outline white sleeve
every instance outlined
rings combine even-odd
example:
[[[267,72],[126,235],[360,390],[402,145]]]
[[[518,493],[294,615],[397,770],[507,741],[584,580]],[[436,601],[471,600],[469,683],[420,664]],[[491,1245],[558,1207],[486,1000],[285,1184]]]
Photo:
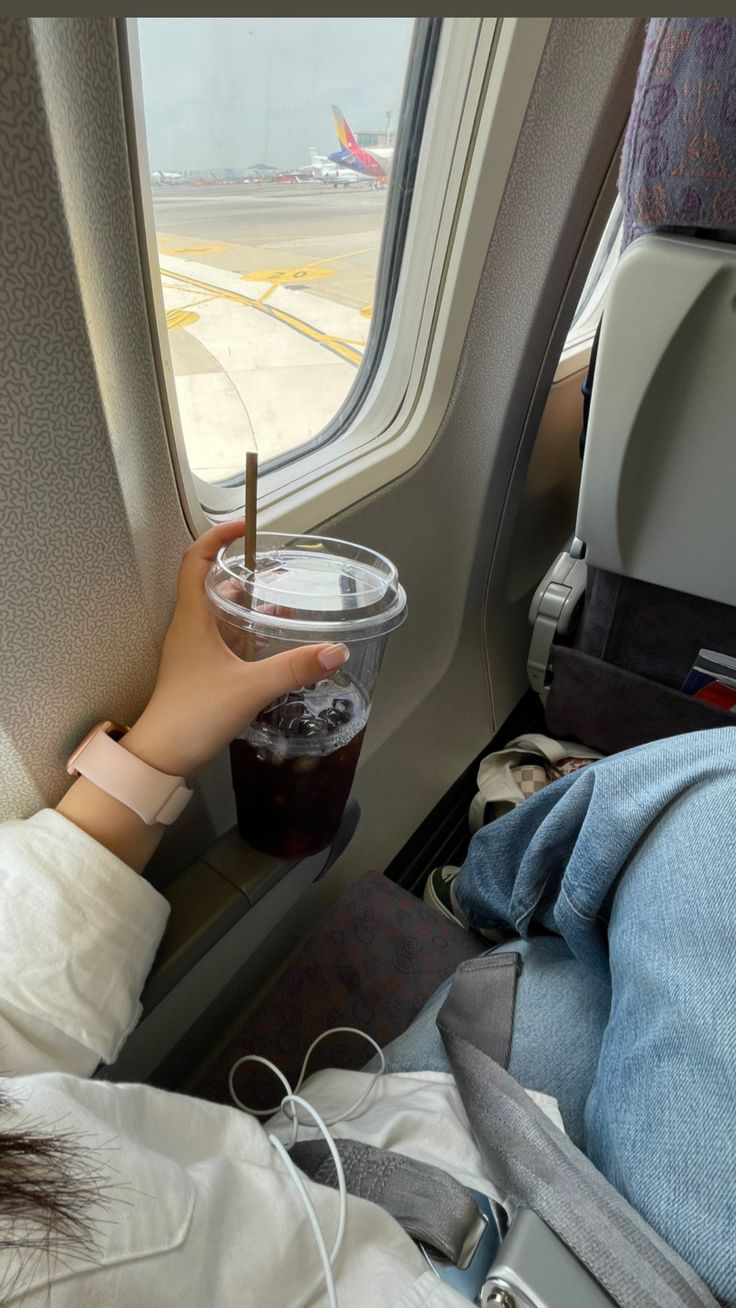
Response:
[[[46,809],[27,820],[0,824],[0,1072],[7,1076],[55,1069],[88,1076],[100,1061],[111,1063],[140,1016],[139,996],[165,927],[170,907],[157,891],[123,862],[54,810]]]

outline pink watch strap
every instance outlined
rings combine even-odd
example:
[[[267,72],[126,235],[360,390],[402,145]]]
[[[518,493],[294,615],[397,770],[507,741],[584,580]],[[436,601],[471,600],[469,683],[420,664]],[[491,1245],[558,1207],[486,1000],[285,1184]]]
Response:
[[[162,824],[169,825],[176,820],[194,793],[185,786],[184,778],[164,774],[126,750],[103,731],[98,731],[74,759],[75,770],[135,812],[146,825]]]

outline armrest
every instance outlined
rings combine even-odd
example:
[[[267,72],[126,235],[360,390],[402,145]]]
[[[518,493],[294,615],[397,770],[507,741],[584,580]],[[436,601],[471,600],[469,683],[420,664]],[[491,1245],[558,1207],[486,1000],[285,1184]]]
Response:
[[[161,892],[171,906],[170,918],[142,996],[144,1014],[154,1008],[223,936],[260,901],[292,874],[309,869],[308,885],[321,879],[347,846],[356,829],[360,811],[356,801],[351,800],[346,808],[340,828],[331,847],[306,860],[285,860],[254,850],[243,841],[235,827],[167,883]]]
[[[113,1067],[103,1069],[101,1075],[110,1080],[147,1079],[229,986],[282,919],[314,883],[321,878],[346,847],[355,831],[360,815],[358,802],[350,799],[333,845],[308,859],[285,861],[255,851],[241,840],[235,827],[166,884],[161,892],[172,906],[169,921],[142,996],[143,1017]]]

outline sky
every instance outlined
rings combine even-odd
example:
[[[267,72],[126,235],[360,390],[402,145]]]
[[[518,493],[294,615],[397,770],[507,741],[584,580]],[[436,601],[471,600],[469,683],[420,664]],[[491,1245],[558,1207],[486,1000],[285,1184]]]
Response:
[[[187,171],[229,168],[240,170],[261,162],[290,169],[308,165],[310,145],[327,154],[339,148],[330,111],[331,102],[340,106],[354,132],[385,127],[387,110],[391,112],[393,128],[397,123],[413,18],[143,18],[137,20],[141,57],[150,171]]]

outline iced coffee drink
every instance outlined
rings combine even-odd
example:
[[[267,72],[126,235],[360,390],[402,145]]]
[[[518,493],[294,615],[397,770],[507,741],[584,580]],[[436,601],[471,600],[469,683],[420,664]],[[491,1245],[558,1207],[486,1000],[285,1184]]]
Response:
[[[367,695],[343,673],[323,681],[303,691],[290,694],[263,711],[240,738],[231,743],[231,758],[240,833],[251,846],[288,858],[303,857],[328,847],[337,831],[352,784],[366,728],[369,706]]]
[[[351,788],[365,734],[373,690],[388,635],[406,616],[406,599],[392,564],[384,557],[362,547],[318,537],[283,537],[259,535],[255,570],[246,569],[238,544],[222,551],[208,578],[207,589],[223,639],[240,658],[259,658],[306,643],[341,642],[349,646],[350,662],[330,677],[270,704],[229,747],[240,834],[254,848],[289,859],[308,856],[328,847],[336,835]]]

